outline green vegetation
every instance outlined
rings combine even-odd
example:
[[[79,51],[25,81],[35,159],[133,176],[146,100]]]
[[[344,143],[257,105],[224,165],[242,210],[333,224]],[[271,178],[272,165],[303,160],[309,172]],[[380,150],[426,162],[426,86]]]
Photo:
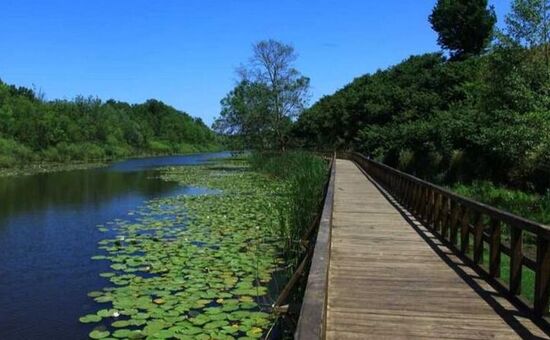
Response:
[[[9,168],[24,167],[36,162],[51,162],[55,163],[100,161],[132,156],[199,152],[216,150],[219,148],[216,136],[203,122],[156,100],[150,100],[142,104],[132,105],[112,100],[104,102],[98,99],[78,97],[72,101],[60,100],[46,101],[29,89],[6,84],[0,81],[0,168]]]
[[[452,51],[461,53],[461,57],[448,59],[440,52],[411,57],[396,66],[360,77],[331,96],[324,97],[303,113],[295,126],[294,133],[298,145],[310,148],[352,150],[362,152],[375,159],[438,184],[450,186],[462,182],[462,192],[469,195],[464,186],[475,186],[480,181],[489,181],[497,187],[523,191],[535,200],[530,206],[539,205],[543,211],[548,207],[544,202],[550,183],[550,68],[548,19],[550,11],[549,1],[516,0],[506,21],[507,25],[485,54],[477,55],[446,46]],[[439,7],[462,6],[462,1],[439,1],[431,18],[448,27],[454,27],[454,15],[437,12]],[[549,211],[539,212],[527,206],[519,210],[525,217],[545,221]],[[474,197],[492,204],[492,198],[476,193]],[[485,4],[484,0],[469,3]]]
[[[250,160],[252,168],[260,172],[269,174],[285,181],[289,186],[289,200],[286,204],[278,206],[279,216],[287,218],[281,220],[279,227],[279,234],[284,241],[285,252],[290,263],[295,267],[302,258],[304,249],[299,244],[319,213],[325,185],[328,178],[328,170],[326,161],[310,153],[302,152],[287,152],[285,153],[255,153]]]
[[[236,159],[205,166],[177,167],[163,169],[161,177],[166,181],[211,189],[206,194],[197,196],[176,196],[152,200],[136,211],[128,212],[128,219],[118,219],[97,227],[110,237],[98,242],[103,254],[94,256],[92,260],[109,261],[111,270],[100,275],[111,283],[102,290],[90,292],[89,296],[99,303],[107,305],[95,313],[82,316],[79,321],[93,326],[89,337],[97,339],[111,335],[117,338],[145,338],[212,339],[261,338],[277,320],[270,309],[279,292],[273,289],[273,278],[286,275],[288,248],[281,238],[296,240],[291,232],[299,233],[297,210],[310,206],[318,206],[327,171],[325,162],[319,158],[305,153],[287,153],[283,155],[255,156],[251,159]],[[299,210],[305,217],[300,217],[299,222],[310,222],[311,211]],[[310,170],[317,180],[301,181]],[[298,195],[309,200],[305,206],[296,203]],[[298,190],[310,190],[299,195]],[[259,166],[260,159],[266,162]]]
[[[176,181],[184,185],[197,185],[222,190],[222,192],[198,196],[176,196],[149,201],[142,209],[129,213],[128,219],[113,221],[99,227],[101,231],[116,235],[99,242],[106,255],[94,256],[94,260],[110,260],[112,271],[100,274],[115,285],[89,294],[96,302],[110,304],[97,312],[80,318],[82,323],[95,323],[92,339],[97,331],[111,331],[116,338],[187,338],[201,334],[204,338],[227,339],[242,336],[258,338],[267,330],[273,321],[271,315],[264,312],[272,301],[267,288],[272,274],[281,262],[279,244],[276,233],[279,217],[271,207],[281,200],[286,200],[287,184],[251,171],[244,166],[215,165],[210,167],[182,167],[166,169],[161,177],[168,181]]]
[[[550,191],[543,195],[498,187],[487,181],[476,181],[469,185],[455,184],[452,188],[452,190],[464,196],[472,198],[476,200],[515,214],[519,216],[528,216],[533,219],[545,224],[550,225]]]

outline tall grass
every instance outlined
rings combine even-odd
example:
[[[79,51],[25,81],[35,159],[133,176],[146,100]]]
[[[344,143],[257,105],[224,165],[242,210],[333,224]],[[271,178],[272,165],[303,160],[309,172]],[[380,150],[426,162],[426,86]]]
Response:
[[[250,163],[253,169],[284,180],[288,187],[288,204],[282,204],[278,207],[281,216],[280,229],[281,237],[285,239],[285,249],[289,261],[295,264],[301,257],[302,250],[300,245],[300,241],[315,219],[320,210],[325,185],[328,178],[328,163],[320,157],[311,153],[297,151],[282,153],[255,153],[250,158]]]

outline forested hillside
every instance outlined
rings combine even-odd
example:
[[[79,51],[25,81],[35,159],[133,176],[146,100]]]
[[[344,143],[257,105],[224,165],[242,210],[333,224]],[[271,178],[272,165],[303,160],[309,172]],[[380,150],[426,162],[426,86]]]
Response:
[[[187,153],[217,149],[216,135],[201,121],[156,100],[149,100],[142,104],[133,105],[112,100],[104,102],[98,99],[79,97],[71,101],[63,100],[45,101],[31,89],[6,84],[0,81],[0,168],[17,166],[39,161],[55,162],[104,160],[138,155],[153,154]]]
[[[325,96],[303,113],[295,126],[294,135],[302,146],[323,149],[354,150],[410,173],[441,185],[449,186],[460,193],[544,223],[550,223],[550,19],[550,0],[514,0],[503,30],[490,28],[496,20],[493,8],[487,5],[487,1],[438,1],[429,19],[439,36],[439,42],[449,57],[442,52],[413,56],[392,67],[359,77],[332,95]],[[485,35],[476,35],[471,32],[485,32]]]
[[[488,55],[461,61],[448,62],[440,53],[412,57],[389,69],[361,77],[333,95],[325,97],[304,113],[299,121],[298,132],[310,146],[357,150],[402,169],[439,182],[482,178],[520,185],[534,185],[540,188],[548,186],[548,175],[542,175],[550,164],[550,104],[548,75],[528,60],[535,58],[535,50],[502,50],[498,49]]]
[[[528,27],[527,19],[514,27],[512,20],[516,14],[514,10],[507,20],[507,32],[495,32],[496,40],[485,52],[474,55],[446,58],[443,53],[433,53],[411,57],[399,64],[358,78],[334,94],[323,98],[303,113],[298,122],[295,132],[306,146],[360,151],[391,165],[439,183],[468,182],[474,180],[487,180],[522,189],[533,189],[544,193],[550,185],[550,73],[548,33],[537,41],[536,30],[530,29],[518,36],[516,27]],[[523,1],[516,1],[514,6],[521,5]]]

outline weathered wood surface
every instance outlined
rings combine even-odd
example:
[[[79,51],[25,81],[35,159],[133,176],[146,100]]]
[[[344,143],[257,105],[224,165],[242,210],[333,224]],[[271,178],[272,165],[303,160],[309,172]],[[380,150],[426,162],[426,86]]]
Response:
[[[421,225],[407,220],[360,170],[355,164],[347,160],[337,160],[336,167],[333,219],[328,283],[326,339],[407,339],[412,338],[473,339],[549,338],[528,317],[518,310],[477,275]]]

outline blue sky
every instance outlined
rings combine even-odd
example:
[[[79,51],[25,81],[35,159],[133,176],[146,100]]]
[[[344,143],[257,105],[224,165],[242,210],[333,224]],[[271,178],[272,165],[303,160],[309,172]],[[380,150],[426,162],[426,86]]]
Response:
[[[293,44],[299,55],[297,68],[311,78],[311,102],[340,88],[356,77],[397,63],[410,55],[440,50],[427,19],[435,0],[212,0],[34,0],[0,0],[0,78],[7,83],[41,89],[48,99],[71,99],[77,95],[89,95],[137,103],[150,98],[156,98],[198,117],[210,124],[219,111],[219,101],[236,84],[235,68],[249,59],[252,43],[269,38]],[[493,0],[501,25],[511,0]]]

